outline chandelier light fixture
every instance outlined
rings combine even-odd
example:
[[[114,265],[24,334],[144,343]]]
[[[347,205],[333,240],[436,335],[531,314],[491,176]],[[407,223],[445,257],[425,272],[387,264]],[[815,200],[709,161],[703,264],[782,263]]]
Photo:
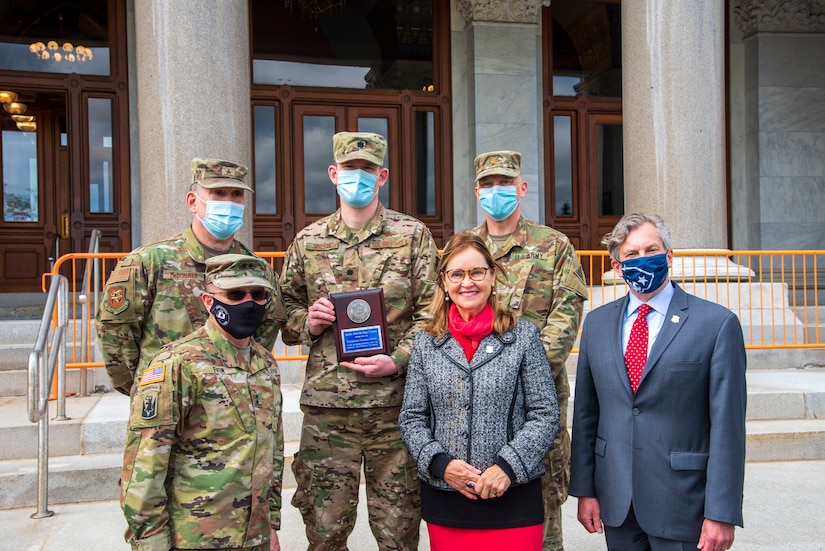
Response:
[[[93,58],[93,53],[91,49],[81,45],[74,46],[71,42],[61,40],[62,44],[55,40],[50,40],[46,42],[40,41],[31,43],[29,47],[31,53],[35,55],[39,60],[51,60],[57,63],[64,61],[71,63],[76,61],[81,62],[91,61]],[[64,17],[62,14],[58,16],[60,23],[60,33],[62,37],[63,21]]]
[[[0,103],[5,104],[9,103],[16,102],[18,95],[16,92],[4,90],[0,90]]]
[[[5,111],[13,115],[22,115],[26,112],[27,106],[23,103],[14,101],[16,102],[3,103],[3,107]]]
[[[4,110],[10,114],[16,125],[19,130],[25,132],[33,132],[37,130],[36,117],[33,115],[23,115],[27,110],[27,104],[16,101],[19,95],[15,92],[6,90],[0,90],[0,102],[3,106]]]
[[[319,19],[320,17],[338,10],[343,10],[345,6],[345,0],[285,0],[285,7],[291,13],[297,7],[302,16],[308,16],[312,19]]]
[[[41,41],[30,44],[30,50],[39,60],[52,60],[58,63],[65,60],[67,62],[84,62],[93,60],[93,53],[91,49],[81,45],[75,46],[69,42],[65,42],[60,46],[57,41],[52,40],[45,43]]]

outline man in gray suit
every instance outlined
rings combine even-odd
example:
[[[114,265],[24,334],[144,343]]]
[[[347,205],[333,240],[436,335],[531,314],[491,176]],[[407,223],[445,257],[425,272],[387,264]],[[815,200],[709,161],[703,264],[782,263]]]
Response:
[[[667,277],[672,258],[670,230],[658,215],[627,214],[603,240],[609,251],[613,269],[624,278],[631,291],[627,296],[594,310],[585,318],[578,362],[574,403],[570,495],[578,497],[578,520],[591,533],[604,530],[609,550],[655,551],[688,550],[718,551],[728,549],[733,544],[735,524],[741,526],[745,455],[746,361],[742,331],[738,318],[730,310],[686,293]]]

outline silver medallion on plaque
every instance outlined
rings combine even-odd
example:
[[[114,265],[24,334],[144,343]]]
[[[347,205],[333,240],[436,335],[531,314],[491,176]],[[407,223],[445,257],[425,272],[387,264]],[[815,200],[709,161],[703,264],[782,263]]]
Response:
[[[354,323],[359,324],[368,320],[371,314],[371,307],[364,299],[354,299],[347,307],[347,317]]]

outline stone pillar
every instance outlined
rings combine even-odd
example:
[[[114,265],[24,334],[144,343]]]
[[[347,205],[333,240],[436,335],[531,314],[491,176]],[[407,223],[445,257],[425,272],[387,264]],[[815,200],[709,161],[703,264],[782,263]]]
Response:
[[[135,34],[137,72],[141,214],[141,244],[164,238],[186,229],[191,220],[191,214],[185,206],[184,197],[191,181],[190,162],[193,157],[224,158],[250,166],[251,160],[250,69],[250,37],[247,0],[135,0]],[[238,238],[251,245],[251,197],[247,197],[246,222]]]
[[[825,100],[825,5],[821,0],[734,0],[732,9],[736,25],[742,34],[744,101],[744,141],[739,152],[744,159],[742,185],[734,189],[734,220],[748,240],[742,248],[763,249],[821,249],[825,222],[825,162],[825,111],[822,107]]]
[[[472,198],[473,158],[479,153],[494,150],[515,150],[522,153],[522,177],[528,184],[528,195],[522,202],[522,212],[529,218],[540,221],[543,192],[540,177],[543,155],[541,147],[543,134],[541,103],[541,63],[539,31],[542,0],[458,0],[458,10],[465,24],[466,42],[468,129],[468,158],[456,160],[468,166],[470,182],[455,182],[455,200],[457,205],[462,204],[463,198]],[[456,229],[477,224],[484,220],[484,214],[473,199],[472,204],[476,210],[476,220],[456,220]]]
[[[674,246],[678,248],[723,248],[728,246],[725,162],[724,16],[724,2],[709,0],[678,2],[663,0],[631,0],[622,4],[623,76],[623,118],[625,185],[625,212],[643,211],[660,214],[673,228]]]

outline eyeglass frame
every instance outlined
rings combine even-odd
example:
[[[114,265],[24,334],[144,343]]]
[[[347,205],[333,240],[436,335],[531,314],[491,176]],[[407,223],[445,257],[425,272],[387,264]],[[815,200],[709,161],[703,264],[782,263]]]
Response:
[[[233,302],[240,302],[248,297],[254,301],[260,303],[265,303],[270,301],[272,297],[272,293],[268,290],[264,288],[257,288],[253,290],[233,289],[226,291],[205,291],[206,294],[213,295],[218,294],[223,295]],[[232,298],[229,294],[231,293],[244,293],[240,298]],[[253,293],[259,293],[259,292],[265,295],[263,299],[256,299]]]
[[[487,276],[487,271],[493,271],[494,273],[495,268],[490,266],[483,267],[475,267],[465,270],[459,269],[443,270],[441,272],[450,283],[459,284],[463,282],[468,277],[471,281],[478,282],[483,281]],[[470,273],[477,270],[480,270],[484,273],[476,279]],[[462,276],[460,280],[454,278],[449,274],[456,274],[460,272]]]

